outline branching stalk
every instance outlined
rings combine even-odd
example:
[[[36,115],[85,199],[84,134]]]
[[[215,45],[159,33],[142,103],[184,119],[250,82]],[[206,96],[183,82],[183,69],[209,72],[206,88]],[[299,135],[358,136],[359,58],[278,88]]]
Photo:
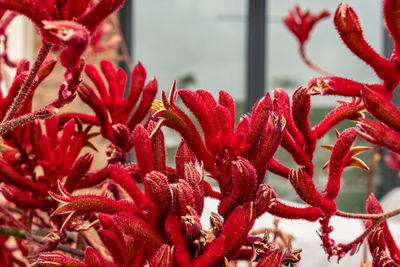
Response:
[[[24,103],[29,90],[31,88],[35,78],[40,68],[50,51],[53,45],[51,43],[43,42],[35,61],[34,64],[22,87],[19,91],[13,102],[12,106],[9,108],[3,121],[4,122],[8,121],[14,118],[19,109]]]

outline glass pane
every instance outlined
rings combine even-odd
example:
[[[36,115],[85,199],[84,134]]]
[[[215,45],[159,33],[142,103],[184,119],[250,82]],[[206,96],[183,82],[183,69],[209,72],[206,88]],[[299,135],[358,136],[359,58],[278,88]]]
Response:
[[[244,75],[246,23],[245,25],[246,1],[242,0],[215,0],[193,1],[165,0],[136,0],[134,7],[135,24],[134,29],[134,58],[141,61],[150,75],[157,76],[161,89],[168,91],[174,79],[182,83],[185,79],[190,82],[179,87],[186,87],[192,89],[204,88],[216,95],[221,88],[232,94],[234,98],[240,100],[244,100]]]

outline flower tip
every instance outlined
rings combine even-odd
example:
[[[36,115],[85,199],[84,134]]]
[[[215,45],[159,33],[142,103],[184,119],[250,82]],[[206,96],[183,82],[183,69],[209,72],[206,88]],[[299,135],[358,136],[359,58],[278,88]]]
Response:
[[[176,80],[174,80],[172,85],[171,88],[168,99],[170,104],[174,103],[176,98],[176,89],[177,91],[176,85],[176,83],[177,85]]]
[[[158,86],[158,82],[156,78],[157,77],[153,77],[148,83],[145,89],[151,90],[154,91],[154,90],[157,91]]]

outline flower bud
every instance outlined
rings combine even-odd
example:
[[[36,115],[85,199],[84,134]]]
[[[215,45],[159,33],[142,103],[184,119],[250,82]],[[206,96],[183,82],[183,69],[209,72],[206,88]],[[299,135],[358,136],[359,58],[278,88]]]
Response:
[[[173,267],[174,265],[174,247],[172,247],[168,245],[163,245],[155,252],[150,261],[149,266],[150,267]]]

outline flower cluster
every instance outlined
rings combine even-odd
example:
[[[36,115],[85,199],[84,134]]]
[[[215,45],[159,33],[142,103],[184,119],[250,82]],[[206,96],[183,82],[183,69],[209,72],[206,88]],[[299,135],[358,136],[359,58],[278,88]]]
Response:
[[[238,118],[234,98],[227,92],[221,90],[217,99],[206,90],[177,89],[175,81],[168,94],[162,90],[160,100],[155,100],[158,89],[155,77],[146,82],[147,73],[141,63],[136,64],[130,75],[130,85],[125,70],[115,68],[111,61],[100,61],[100,72],[95,65],[86,65],[82,57],[89,43],[102,50],[99,39],[107,30],[103,28],[96,30],[106,18],[123,4],[123,0],[76,1],[40,0],[0,0],[0,8],[8,11],[0,14],[0,34],[5,35],[5,29],[17,12],[29,17],[39,30],[43,43],[31,69],[27,60],[11,61],[6,50],[1,56],[9,67],[16,68],[15,78],[4,96],[0,94],[0,191],[5,200],[0,206],[0,262],[6,266],[19,265],[89,267],[112,266],[235,266],[239,260],[253,262],[258,266],[292,266],[300,261],[301,249],[294,249],[282,231],[275,229],[275,234],[286,241],[281,246],[269,238],[268,230],[263,236],[254,235],[253,227],[256,219],[266,213],[282,218],[320,222],[318,233],[328,258],[355,254],[363,243],[367,242],[373,259],[372,266],[400,266],[400,252],[386,222],[388,218],[400,214],[400,209],[385,213],[373,194],[366,200],[366,214],[347,213],[338,209],[335,202],[340,192],[343,170],[349,166],[368,170],[367,165],[356,156],[370,148],[354,145],[358,136],[392,151],[387,161],[393,169],[399,169],[400,137],[400,111],[391,102],[393,91],[400,81],[398,58],[400,43],[399,22],[400,6],[396,0],[384,0],[384,20],[395,44],[392,58],[387,59],[375,52],[365,40],[355,12],[346,4],[340,4],[334,16],[334,23],[342,40],[355,55],[372,67],[382,82],[378,84],[366,84],[335,76],[312,78],[307,86],[300,86],[290,98],[285,89],[274,89],[255,104],[251,112]],[[57,59],[49,55],[55,45],[61,47],[60,60],[65,70],[65,79],[61,82],[56,99],[44,107],[33,112],[32,105],[35,91],[54,69]],[[283,20],[299,40],[301,56],[305,59],[304,45],[314,24],[330,14],[326,10],[315,16],[309,11],[304,13],[297,7]],[[365,220],[365,232],[347,244],[336,244],[330,235],[334,229],[330,219],[335,216]],[[333,95],[352,98],[348,101],[342,101],[319,123],[312,125],[309,120],[312,95]],[[301,208],[282,203],[265,177],[270,171],[286,180],[305,204]],[[355,125],[342,131],[333,145],[321,144],[332,153],[325,166],[314,166],[317,142],[344,120],[356,121]],[[168,166],[163,127],[170,127],[182,138],[175,155],[175,166]],[[57,114],[60,108],[74,100],[77,94],[93,113],[72,112]],[[209,230],[201,224],[206,197],[219,200],[217,213],[211,213]],[[314,179],[316,167],[328,168],[327,183],[321,191],[316,187]],[[290,168],[278,160],[276,152],[280,147],[287,151],[297,167]],[[107,163],[100,168],[95,168],[93,163],[98,152],[107,155]],[[108,144],[106,151],[97,151],[94,137],[103,138]],[[128,153],[135,153],[135,161],[128,162]],[[363,113],[369,113],[374,119],[366,119]],[[177,104],[178,97],[184,106]]]

